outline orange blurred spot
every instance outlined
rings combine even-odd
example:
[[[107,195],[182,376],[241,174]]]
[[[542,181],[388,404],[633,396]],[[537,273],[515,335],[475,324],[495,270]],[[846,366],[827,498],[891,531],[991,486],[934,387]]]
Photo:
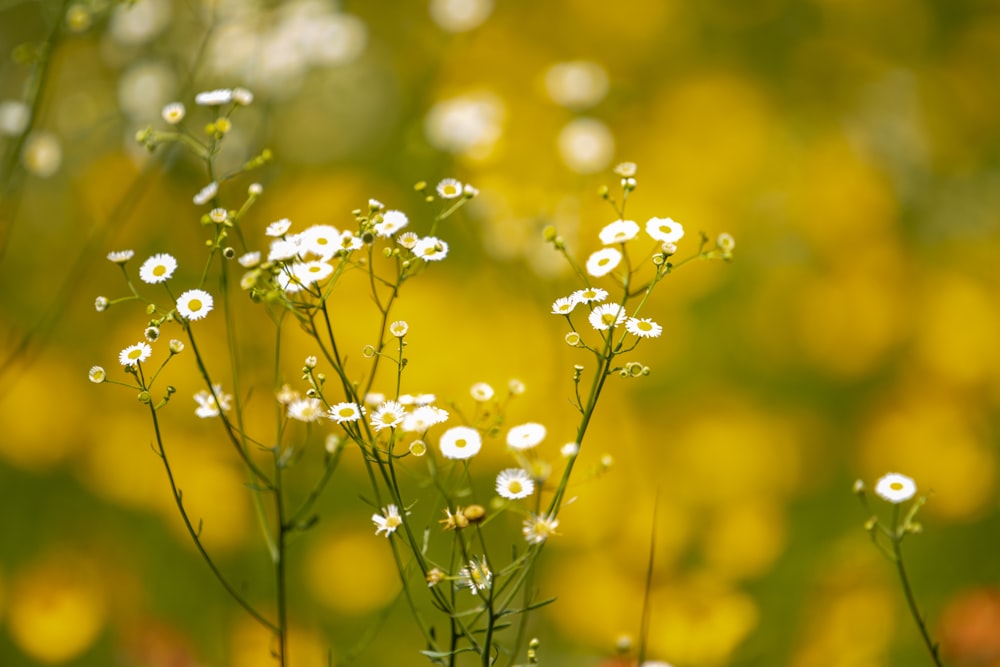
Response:
[[[948,659],[962,665],[992,667],[1000,666],[1000,588],[977,588],[957,595],[949,602],[941,616],[939,636],[942,654]]]

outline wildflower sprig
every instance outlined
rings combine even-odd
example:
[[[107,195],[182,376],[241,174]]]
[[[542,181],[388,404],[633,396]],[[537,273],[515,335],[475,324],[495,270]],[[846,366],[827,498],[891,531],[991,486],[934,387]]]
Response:
[[[855,481],[854,490],[870,518],[864,523],[873,543],[886,558],[895,565],[910,614],[917,626],[923,642],[935,666],[942,667],[938,644],[932,640],[925,620],[919,609],[903,560],[902,543],[908,535],[921,533],[924,527],[915,519],[919,511],[927,502],[927,496],[917,496],[917,486],[911,478],[898,473],[889,473],[878,479],[874,491],[881,499],[891,505],[891,517],[888,524],[880,519],[878,513],[873,510],[868,501],[866,486],[862,480]]]
[[[536,562],[548,540],[560,534],[560,513],[572,470],[608,376],[638,378],[651,372],[643,362],[619,359],[662,331],[662,326],[642,313],[654,287],[675,269],[691,260],[731,256],[732,245],[706,248],[705,236],[697,253],[684,262],[670,263],[684,228],[670,219],[651,219],[644,228],[655,249],[633,257],[641,227],[625,218],[625,202],[637,186],[634,166],[623,168],[621,205],[606,196],[619,216],[598,234],[603,246],[580,265],[553,229],[545,234],[580,277],[580,287],[552,306],[569,323],[567,342],[590,353],[593,365],[587,386],[583,365],[574,366],[572,385],[580,418],[571,445],[562,446],[562,472],[557,478],[538,446],[550,436],[546,425],[533,421],[509,425],[507,408],[526,388],[514,379],[500,392],[487,382],[473,381],[466,399],[443,402],[433,393],[407,393],[409,356],[429,351],[411,346],[409,323],[393,315],[406,285],[450,256],[446,222],[479,194],[477,189],[452,177],[415,186],[430,211],[416,216],[372,199],[339,222],[304,225],[285,217],[251,228],[249,214],[264,188],[253,183],[237,206],[227,205],[235,194],[224,183],[270,159],[267,150],[246,162],[236,174],[218,175],[215,161],[240,108],[253,100],[244,89],[220,89],[199,94],[195,101],[215,114],[201,133],[191,130],[185,106],[173,102],[161,114],[170,130],[143,130],[138,139],[151,150],[171,142],[187,148],[204,163],[208,184],[192,197],[205,238],[206,258],[193,284],[184,284],[188,268],[167,252],[153,254],[138,268],[141,282],[163,291],[169,301],[164,307],[148,297],[126,270],[132,251],[111,252],[108,259],[121,266],[130,294],[120,299],[97,298],[98,311],[128,299],[146,304],[145,339],[121,352],[121,362],[150,409],[156,445],[179,511],[196,546],[219,581],[245,611],[275,635],[275,653],[282,667],[288,667],[288,547],[291,536],[308,530],[319,519],[316,508],[346,449],[358,451],[370,489],[365,498],[375,537],[385,540],[396,564],[404,596],[432,663],[453,666],[467,653],[485,667],[495,664],[499,655],[520,656],[528,613],[552,601],[537,598],[532,582]],[[168,360],[186,348],[203,384],[194,397],[196,416],[219,425],[243,466],[276,583],[272,609],[258,608],[230,584],[200,541],[201,526],[189,517],[174,479],[158,416],[174,389],[155,407],[149,390],[166,361],[147,380],[145,368],[164,329],[177,326],[185,339],[170,342]],[[241,302],[257,309],[273,327],[272,390],[275,425],[271,434],[249,434],[244,417],[251,394],[261,400],[244,379],[244,367],[253,361],[242,353],[235,312]],[[292,379],[285,374],[283,332],[290,325],[307,334],[311,350]],[[361,274],[370,311],[345,317],[338,288],[349,275]],[[510,462],[484,471],[476,456],[487,447],[506,447]],[[205,356],[201,340],[222,331],[229,359]],[[369,337],[361,351],[344,347],[344,332],[368,325]],[[291,488],[289,470],[309,464],[303,489]],[[310,442],[323,435],[322,463],[315,467]],[[95,366],[89,376],[96,383],[108,381],[107,372]],[[424,525],[429,510],[444,516],[439,525]],[[504,538],[514,541],[511,550],[495,548]],[[504,631],[516,625],[513,639]]]

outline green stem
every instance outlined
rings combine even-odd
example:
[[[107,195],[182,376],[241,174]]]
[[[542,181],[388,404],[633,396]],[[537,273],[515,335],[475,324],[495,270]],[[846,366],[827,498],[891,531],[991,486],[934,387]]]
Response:
[[[229,595],[253,618],[273,632],[278,632],[278,626],[268,620],[255,609],[248,602],[224,577],[208,553],[200,539],[200,530],[194,527],[183,505],[182,494],[176,483],[164,446],[155,408],[150,403],[150,409],[159,457],[163,463],[175,502],[186,528],[198,551],[207,564],[214,575]]]
[[[916,623],[923,641],[936,667],[943,667],[938,651],[938,646],[933,642],[919,609],[904,565],[901,546],[902,540],[905,534],[897,522],[896,530],[891,539],[894,563],[898,572],[910,614]],[[895,517],[898,523],[899,506],[894,507]]]

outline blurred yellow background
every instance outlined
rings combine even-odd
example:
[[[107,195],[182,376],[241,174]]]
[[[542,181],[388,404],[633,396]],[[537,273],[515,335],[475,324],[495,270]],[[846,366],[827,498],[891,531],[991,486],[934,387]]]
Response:
[[[735,263],[698,264],[669,277],[649,312],[666,330],[638,351],[651,376],[609,385],[581,457],[569,504],[541,562],[540,592],[560,598],[532,622],[544,665],[604,665],[622,635],[637,636],[651,533],[657,540],[649,656],[680,666],[876,667],[928,664],[890,566],[868,542],[851,484],[893,471],[911,475],[930,498],[922,516],[926,531],[905,544],[918,596],[949,665],[1000,666],[1000,517],[998,513],[1000,352],[1000,5],[986,0],[622,0],[204,1],[0,1],[0,362],[0,665],[267,666],[269,637],[226,598],[189,543],[154,452],[147,415],[128,393],[86,381],[92,364],[118,372],[115,354],[133,341],[140,314],[121,306],[97,314],[93,298],[125,294],[110,250],[174,254],[189,273],[204,261],[203,234],[191,198],[208,179],[180,150],[147,154],[132,138],[174,100],[185,101],[196,123],[195,91],[245,85],[257,99],[237,116],[219,163],[225,172],[266,146],[276,159],[256,174],[266,193],[245,222],[258,235],[275,218],[348,227],[370,196],[417,217],[423,209],[412,183],[455,176],[478,187],[482,195],[441,230],[452,254],[408,290],[396,315],[411,322],[412,390],[460,398],[475,381],[502,387],[515,375],[529,387],[510,419],[548,424],[550,457],[572,436],[571,368],[579,362],[549,304],[576,287],[540,229],[554,223],[579,259],[598,247],[596,232],[615,215],[595,194],[624,159],[639,164],[628,218],[673,217],[688,229],[680,255],[693,251],[698,231],[736,237]],[[295,667],[336,664],[423,664],[384,539],[374,537],[357,460],[347,461],[322,503],[322,522],[292,548],[292,654]],[[267,600],[267,561],[238,462],[192,411],[197,375],[177,376],[169,440],[186,500],[222,566],[256,599]],[[361,293],[342,301],[345,314],[368,305]]]

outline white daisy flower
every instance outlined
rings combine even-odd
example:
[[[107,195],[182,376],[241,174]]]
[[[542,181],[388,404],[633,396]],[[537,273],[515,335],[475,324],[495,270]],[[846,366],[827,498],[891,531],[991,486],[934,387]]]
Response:
[[[550,515],[540,515],[532,514],[523,523],[522,531],[526,541],[530,544],[540,544],[546,541],[549,536],[556,534],[556,529],[560,522],[554,517]]]
[[[525,470],[518,468],[511,468],[501,471],[498,475],[496,481],[496,490],[498,494],[505,498],[512,499],[518,499],[530,496],[534,491],[534,482]]]
[[[198,289],[194,289],[186,291],[179,296],[176,304],[177,312],[184,318],[192,321],[204,318],[213,308],[213,297],[208,292]]]
[[[277,239],[271,242],[267,259],[268,262],[273,262],[286,261],[297,256],[299,251],[299,247],[295,239],[287,238]]]
[[[422,239],[414,246],[413,253],[418,257],[427,261],[439,261],[445,258],[447,255],[449,247],[447,243],[434,237],[427,237]]]
[[[430,405],[436,402],[437,398],[435,394],[427,393],[418,394],[413,397],[414,405],[421,406]]]
[[[327,415],[323,405],[320,399],[307,397],[292,402],[288,405],[287,414],[289,418],[305,422],[315,422]]]
[[[507,444],[512,448],[518,450],[524,450],[532,448],[536,446],[543,440],[546,435],[546,428],[541,424],[531,422],[512,427],[508,432],[506,439]]]
[[[358,237],[350,231],[346,230],[340,233],[338,241],[338,249],[348,252],[360,249],[363,245],[362,239]]]
[[[374,225],[374,231],[379,237],[388,238],[392,236],[398,231],[408,225],[408,218],[405,213],[397,210],[388,210],[381,214],[381,220]]]
[[[455,426],[444,432],[439,439],[439,446],[444,457],[451,459],[466,459],[472,457],[480,451],[482,444],[481,434],[476,429],[466,426]]]
[[[369,210],[373,212],[381,211],[385,208],[384,204],[380,201],[373,198],[370,198],[368,202],[369,204]]]
[[[591,276],[600,277],[609,273],[618,265],[622,258],[621,252],[614,248],[605,248],[591,254],[586,263],[586,270]]]
[[[558,299],[553,303],[551,312],[553,314],[566,315],[570,314],[579,302],[572,296],[565,297],[562,297]]]
[[[412,250],[420,240],[419,236],[415,233],[410,231],[411,232],[405,232],[396,237],[396,242],[404,248]]]
[[[468,198],[475,198],[480,194],[479,189],[469,184],[465,184],[463,187],[463,194]]]
[[[602,302],[607,299],[608,293],[605,289],[591,287],[575,291],[571,296],[581,303],[585,303]]]
[[[101,383],[105,381],[107,377],[106,372],[103,367],[99,366],[94,366],[89,369],[88,377],[90,381],[97,384]]]
[[[146,342],[140,342],[122,350],[119,355],[119,361],[122,366],[127,367],[132,367],[139,363],[145,362],[151,355],[151,348]]]
[[[735,239],[730,233],[721,233],[717,238],[717,247],[725,253],[731,253],[735,246]]]
[[[914,480],[904,475],[897,473],[888,473],[878,480],[875,487],[875,492],[886,501],[896,504],[904,502],[910,499],[915,495],[917,488]]]
[[[206,91],[196,94],[195,99],[196,104],[202,106],[220,106],[230,103],[233,99],[233,91],[230,89],[215,89],[217,90]]]
[[[560,448],[560,452],[562,456],[566,458],[570,458],[577,455],[580,448],[578,443],[574,442],[570,442],[565,444]]]
[[[301,285],[309,285],[323,281],[333,273],[333,267],[326,262],[317,260],[307,262],[295,263],[291,268],[292,277]]]
[[[634,177],[637,171],[637,165],[633,162],[624,162],[619,164],[613,169],[614,173],[620,176],[628,178]]]
[[[209,213],[209,219],[213,222],[220,224],[224,223],[228,220],[229,214],[226,209],[221,207],[217,207],[212,209]]]
[[[384,532],[386,539],[402,524],[402,518],[396,505],[391,504],[382,509],[383,514],[372,514],[372,520],[376,526],[376,536]]]
[[[638,319],[640,318],[628,318],[625,325],[628,332],[638,337],[645,338],[649,338],[658,337],[662,332],[662,326],[650,319],[646,318]]]
[[[402,430],[410,433],[424,433],[433,426],[445,422],[449,418],[449,414],[446,410],[433,406],[420,406],[404,417],[402,425]]]
[[[212,393],[205,389],[201,390],[194,395],[194,400],[199,404],[194,413],[201,418],[212,418],[220,415],[220,411],[228,411],[231,407],[232,395],[226,394],[222,391],[222,386],[218,384],[214,384]]]
[[[473,399],[478,402],[484,402],[490,400],[494,395],[494,390],[488,383],[480,382],[475,384],[470,388],[470,393]]]
[[[508,381],[508,390],[511,395],[521,395],[526,391],[526,387],[523,381],[514,378]]]
[[[193,203],[196,205],[203,205],[207,203],[218,194],[218,183],[214,182],[211,182],[199,191],[193,198]]]
[[[455,178],[447,178],[442,180],[437,184],[436,189],[439,196],[445,199],[453,199],[462,196],[463,192],[463,184]]]
[[[364,413],[364,408],[352,402],[341,402],[334,405],[330,408],[328,413],[330,418],[340,424],[348,422],[353,422],[359,420]]]
[[[177,267],[177,262],[175,258],[168,254],[164,253],[160,253],[149,258],[142,264],[139,271],[139,275],[142,280],[149,284],[154,284],[164,282],[171,278]]]
[[[285,235],[291,227],[291,222],[289,218],[284,218],[272,222],[268,224],[265,230],[265,235],[272,237],[281,237]]]
[[[126,249],[124,250],[108,252],[107,259],[113,263],[118,264],[124,264],[134,257],[134,251],[130,249]]]
[[[612,303],[607,303],[595,307],[588,317],[589,321],[595,330],[606,330],[619,325],[626,320],[626,312],[624,308],[618,304]]]
[[[254,96],[250,90],[240,87],[232,89],[232,99],[238,104],[242,106],[248,106],[253,102]]]
[[[310,253],[324,260],[332,258],[342,247],[340,231],[330,225],[313,225],[298,234],[296,238],[298,246],[303,254]]]
[[[161,115],[164,121],[170,125],[177,125],[183,120],[186,114],[185,106],[180,102],[173,102],[164,106],[161,111]]]
[[[376,431],[397,426],[402,422],[406,414],[405,408],[396,401],[392,400],[383,403],[371,416],[370,422],[372,426]]]
[[[634,238],[638,234],[639,230],[638,224],[631,220],[623,220],[619,219],[607,225],[600,231],[599,236],[600,240],[606,245],[624,243]]]
[[[684,231],[683,226],[670,218],[658,218],[654,217],[647,221],[645,228],[648,235],[655,240],[665,243],[675,243],[681,239],[684,235]]]
[[[389,332],[394,336],[398,338],[404,337],[408,331],[408,323],[403,320],[398,320],[391,323],[389,327]]]
[[[104,312],[108,308],[110,304],[108,298],[103,296],[99,296],[95,298],[94,304],[96,312]]]
[[[474,595],[479,591],[485,591],[489,589],[492,578],[492,574],[486,562],[485,558],[470,560],[468,567],[462,568],[459,573],[459,577],[456,583],[461,587],[469,587]]]
[[[261,255],[260,251],[251,251],[253,252],[248,252],[240,256],[237,261],[243,268],[252,268],[258,266],[261,260]]]

